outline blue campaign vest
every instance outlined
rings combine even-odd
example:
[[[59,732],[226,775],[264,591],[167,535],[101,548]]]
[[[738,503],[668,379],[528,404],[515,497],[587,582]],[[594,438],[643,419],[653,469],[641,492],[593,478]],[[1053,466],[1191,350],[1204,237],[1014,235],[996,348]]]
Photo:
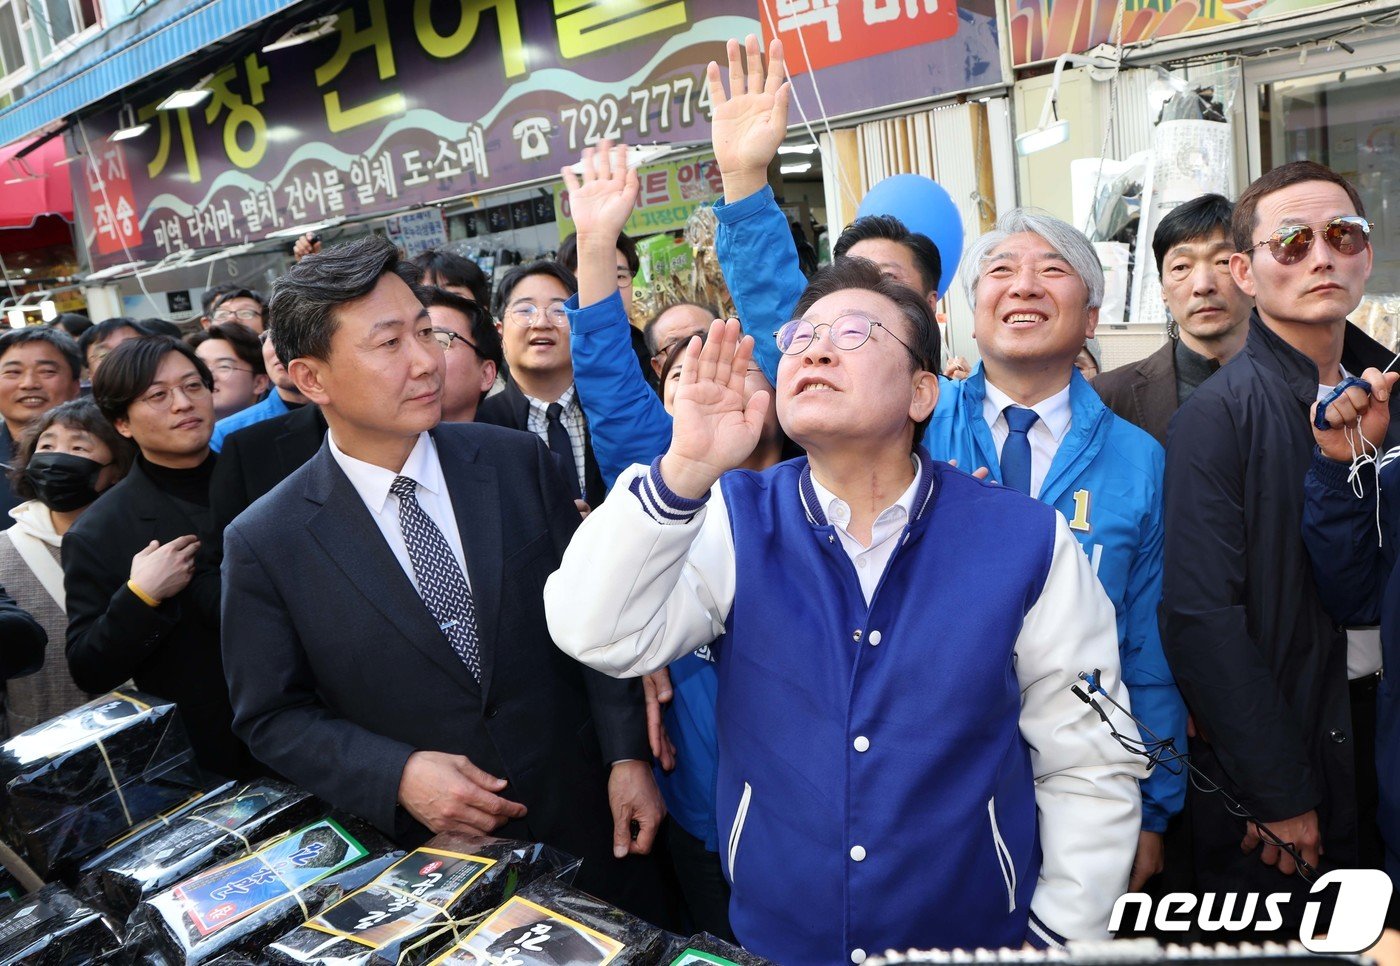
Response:
[[[721,479],[732,526],[738,581],[726,632],[714,645],[719,676],[717,812],[721,857],[733,887],[731,923],[745,947],[787,966],[848,962],[853,949],[1021,946],[1041,861],[1029,751],[1019,732],[1020,691],[1012,653],[1025,616],[1041,594],[1053,554],[1054,511],[1015,492],[984,483],[920,453],[923,475],[912,518],[868,607],[853,567],[817,501],[805,458],[760,473],[734,472]]]

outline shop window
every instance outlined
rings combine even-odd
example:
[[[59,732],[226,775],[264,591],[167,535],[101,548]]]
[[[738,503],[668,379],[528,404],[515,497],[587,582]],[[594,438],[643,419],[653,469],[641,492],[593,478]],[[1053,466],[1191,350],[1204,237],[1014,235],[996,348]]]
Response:
[[[1400,182],[1400,123],[1393,106],[1400,101],[1400,72],[1390,68],[1370,66],[1279,81],[1259,86],[1260,149],[1261,171],[1295,160],[1312,160],[1332,168],[1358,186],[1367,218],[1375,224],[1370,238],[1375,254],[1366,300],[1354,319],[1383,341],[1395,341],[1400,314]]]
[[[18,76],[27,66],[21,39],[19,12],[16,5],[16,0],[0,0],[0,88],[7,86],[6,82]]]
[[[95,0],[10,0],[27,9],[28,24],[21,23],[22,31],[29,35],[30,52],[34,60],[38,61],[71,49],[82,35],[101,24],[100,4]],[[21,21],[26,19],[25,10],[21,9]]]

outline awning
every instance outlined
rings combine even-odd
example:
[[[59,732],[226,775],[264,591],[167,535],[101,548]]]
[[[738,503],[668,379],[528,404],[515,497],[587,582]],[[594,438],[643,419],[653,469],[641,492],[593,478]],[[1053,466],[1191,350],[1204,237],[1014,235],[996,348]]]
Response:
[[[267,17],[298,4],[301,0],[168,0],[137,15],[143,21],[138,30],[104,51],[99,49],[100,37],[75,51],[48,72],[57,73],[53,80],[25,95],[0,114],[0,146],[28,136],[49,124],[63,119],[183,60]]]
[[[0,149],[0,229],[26,229],[32,227],[42,215],[55,214],[70,222],[74,219],[74,199],[70,176],[71,165],[55,163],[65,158],[65,141],[61,138],[52,138],[22,158],[15,157],[33,141],[23,142]]]

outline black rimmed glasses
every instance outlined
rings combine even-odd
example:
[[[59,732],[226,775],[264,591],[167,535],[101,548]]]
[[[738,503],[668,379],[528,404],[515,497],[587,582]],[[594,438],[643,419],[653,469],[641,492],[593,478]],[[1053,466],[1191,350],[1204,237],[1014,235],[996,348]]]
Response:
[[[846,313],[836,318],[833,322],[815,324],[805,319],[796,319],[786,323],[778,329],[775,338],[780,352],[786,355],[795,355],[806,351],[815,339],[819,328],[828,327],[828,339],[835,348],[842,351],[851,351],[859,348],[869,340],[873,328],[880,327],[908,351],[920,368],[927,369],[927,365],[918,353],[887,326],[860,313]]]
[[[1297,225],[1285,226],[1278,229],[1268,238],[1255,244],[1252,248],[1267,246],[1274,259],[1282,265],[1292,265],[1302,260],[1311,249],[1319,232],[1335,252],[1344,255],[1356,255],[1366,250],[1369,245],[1369,233],[1373,225],[1361,216],[1343,216],[1317,226]]]
[[[452,349],[454,341],[460,341],[470,348],[481,358],[481,353],[478,347],[470,340],[453,331],[435,327],[432,331],[434,338],[445,351]]]

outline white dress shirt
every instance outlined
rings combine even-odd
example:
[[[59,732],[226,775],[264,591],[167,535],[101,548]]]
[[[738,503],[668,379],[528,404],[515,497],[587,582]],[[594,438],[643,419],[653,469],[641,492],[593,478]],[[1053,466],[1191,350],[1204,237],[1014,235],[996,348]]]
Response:
[[[418,484],[416,495],[420,506],[441,531],[470,587],[462,541],[434,442],[427,432],[422,432],[399,473],[346,455],[336,444],[333,433],[328,432],[327,437],[332,456],[346,475],[366,506],[393,553],[415,589],[418,585],[407,546],[403,538],[399,516],[399,499],[391,496],[390,487],[399,475],[411,478]]]
[[[1027,433],[1031,451],[1031,483],[1030,496],[1038,498],[1040,490],[1060,445],[1071,424],[1070,389],[1068,384],[1061,391],[1028,408],[1033,409],[1040,417]],[[987,380],[983,408],[983,416],[992,433],[999,459],[1010,430],[1003,411],[1008,407],[1020,405]],[[976,467],[966,467],[970,473]]]
[[[911,458],[915,469],[914,479],[897,501],[878,515],[872,526],[871,543],[867,548],[848,532],[851,514],[849,505],[824,487],[813,474],[811,481],[819,502],[841,541],[841,545],[855,568],[865,600],[869,604],[876,588],[899,542],[899,537],[910,518],[921,475],[919,460]]]

